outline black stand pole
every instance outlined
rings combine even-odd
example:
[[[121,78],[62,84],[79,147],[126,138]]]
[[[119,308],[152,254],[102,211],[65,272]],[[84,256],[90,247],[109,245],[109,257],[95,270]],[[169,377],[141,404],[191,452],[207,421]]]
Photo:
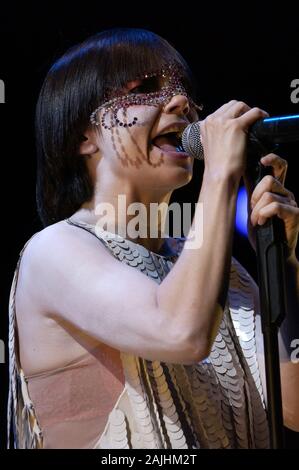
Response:
[[[264,345],[266,378],[267,392],[267,409],[270,432],[270,445],[272,449],[284,448],[284,434],[281,389],[280,367],[278,341],[278,330],[285,316],[286,308],[285,278],[284,259],[285,233],[283,222],[275,215],[263,225],[257,227],[256,238],[256,246],[259,286],[261,306],[261,316]],[[256,184],[267,174],[272,174],[272,168],[263,166],[256,158],[255,153],[254,173],[254,183]],[[270,153],[267,151],[262,154]]]

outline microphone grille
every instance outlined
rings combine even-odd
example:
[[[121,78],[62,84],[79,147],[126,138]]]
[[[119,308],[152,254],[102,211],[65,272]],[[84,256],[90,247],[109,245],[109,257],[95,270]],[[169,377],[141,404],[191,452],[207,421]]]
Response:
[[[184,130],[181,138],[182,142],[182,146],[185,152],[191,156],[198,159],[203,160],[204,158],[204,153],[200,133],[200,122],[194,122],[196,123],[189,124]]]

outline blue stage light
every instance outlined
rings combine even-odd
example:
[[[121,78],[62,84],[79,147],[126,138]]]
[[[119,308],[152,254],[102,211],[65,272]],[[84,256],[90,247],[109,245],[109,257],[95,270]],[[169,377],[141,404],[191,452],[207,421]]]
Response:
[[[295,119],[299,118],[299,115],[291,115],[287,116],[279,117],[265,118],[264,121],[267,122],[280,121],[284,120]]]
[[[237,231],[243,235],[244,236],[248,236],[247,227],[247,219],[248,215],[247,208],[247,194],[244,186],[239,189],[237,200],[237,202],[236,219],[235,224]]]

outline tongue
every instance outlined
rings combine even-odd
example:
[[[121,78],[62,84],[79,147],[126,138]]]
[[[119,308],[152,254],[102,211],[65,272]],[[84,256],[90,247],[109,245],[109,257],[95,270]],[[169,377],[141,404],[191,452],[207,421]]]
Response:
[[[177,143],[174,142],[174,139],[172,139],[166,136],[159,136],[153,140],[155,145],[156,146],[165,151],[176,151]]]

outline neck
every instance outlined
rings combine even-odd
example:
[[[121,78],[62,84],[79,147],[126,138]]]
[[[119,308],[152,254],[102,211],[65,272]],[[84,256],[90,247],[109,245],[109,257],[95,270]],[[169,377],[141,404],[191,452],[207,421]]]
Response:
[[[100,225],[103,229],[120,235],[125,238],[142,245],[153,252],[159,252],[165,240],[165,235],[163,235],[163,215],[165,217],[171,195],[171,191],[164,193],[156,191],[149,191],[141,190],[137,187],[133,187],[127,182],[111,185],[111,182],[106,181],[106,185],[102,182],[96,184],[93,198],[82,205],[81,208],[71,217],[75,221],[81,221],[98,227]]]

